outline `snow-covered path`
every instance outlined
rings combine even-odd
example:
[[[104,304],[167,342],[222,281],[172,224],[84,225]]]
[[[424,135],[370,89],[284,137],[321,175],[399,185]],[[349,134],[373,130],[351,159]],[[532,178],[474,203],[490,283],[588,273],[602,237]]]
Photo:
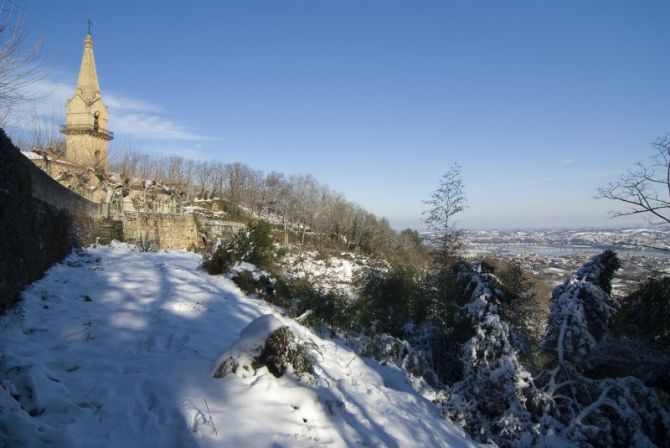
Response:
[[[24,291],[21,309],[0,319],[0,447],[6,434],[8,446],[109,447],[270,446],[473,446],[458,427],[445,421],[432,404],[414,392],[401,374],[355,355],[337,341],[321,339],[291,320],[280,317],[266,302],[248,298],[227,278],[209,276],[199,268],[200,256],[184,252],[139,253],[124,245],[93,248],[73,254]],[[210,377],[217,357],[238,339],[239,333],[250,321],[264,314],[275,314],[301,338],[314,342],[320,351],[316,371],[320,380],[308,386],[287,375],[277,379],[264,368],[247,378],[230,375],[220,380]]]

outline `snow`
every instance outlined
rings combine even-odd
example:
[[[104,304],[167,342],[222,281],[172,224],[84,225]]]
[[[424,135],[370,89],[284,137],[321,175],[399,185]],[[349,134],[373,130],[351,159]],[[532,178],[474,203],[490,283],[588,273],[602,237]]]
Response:
[[[258,280],[263,277],[271,278],[272,277],[270,273],[266,271],[260,269],[253,264],[243,261],[239,262],[236,262],[231,269],[231,273],[238,274],[244,271],[249,272],[253,276],[254,280]]]
[[[31,150],[28,150],[20,152],[27,158],[31,160],[41,160],[45,158],[41,156],[41,155]]]
[[[543,344],[546,349],[555,350],[559,361],[569,358],[580,360],[597,347],[598,341],[593,332],[599,328],[606,327],[608,321],[618,305],[616,301],[598,284],[598,280],[605,270],[604,262],[605,253],[594,257],[553,290],[549,320]]]
[[[531,375],[522,364],[511,342],[511,329],[500,318],[496,304],[501,302],[500,291],[494,275],[482,272],[480,263],[462,263],[458,268],[458,280],[467,282],[466,291],[470,291],[470,302],[461,308],[460,315],[468,319],[474,327],[474,335],[463,344],[461,359],[463,366],[462,379],[451,386],[441,403],[448,415],[470,429],[482,442],[491,441],[506,446],[529,446],[533,443],[540,443],[542,438],[541,429],[532,419],[527,403],[543,398],[532,385]]]
[[[320,338],[263,301],[246,297],[228,277],[207,275],[200,267],[201,257],[187,252],[139,252],[122,243],[71,253],[65,261],[51,268],[43,278],[25,289],[20,307],[0,319],[0,446],[192,447],[229,446],[475,446],[458,426],[445,420],[434,404],[415,393],[400,372],[356,355],[340,340]],[[214,379],[212,372],[221,358],[253,353],[263,336],[278,325],[288,325],[298,340],[312,343],[318,351],[313,375],[297,378],[289,374],[276,378],[264,367],[243,377],[236,374]]]
[[[282,322],[271,314],[266,314],[254,320],[241,331],[239,339],[224,352],[217,361],[212,376],[219,378],[231,373],[235,373],[242,378],[248,377],[253,370],[252,365],[253,359],[260,354],[267,339],[272,332],[283,326]]]
[[[316,287],[325,291],[336,291],[354,298],[354,291],[352,284],[356,274],[367,266],[369,261],[366,257],[358,256],[352,253],[344,252],[337,256],[320,257],[318,251],[306,251],[299,254],[286,254],[280,262],[289,277],[294,278],[305,278],[310,279]]]

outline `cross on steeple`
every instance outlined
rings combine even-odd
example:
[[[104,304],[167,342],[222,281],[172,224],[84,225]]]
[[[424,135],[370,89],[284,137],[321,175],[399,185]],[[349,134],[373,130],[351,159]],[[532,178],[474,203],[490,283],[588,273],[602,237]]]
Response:
[[[90,18],[87,20],[88,28],[88,33],[90,36],[91,32],[91,28],[92,22]]]

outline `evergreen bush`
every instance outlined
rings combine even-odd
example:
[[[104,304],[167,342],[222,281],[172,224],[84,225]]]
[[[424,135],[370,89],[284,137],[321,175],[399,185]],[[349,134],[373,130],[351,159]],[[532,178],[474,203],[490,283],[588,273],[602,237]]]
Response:
[[[325,324],[334,329],[346,330],[351,327],[354,317],[354,312],[348,298],[337,290],[326,291],[318,289],[306,279],[279,279],[276,284],[275,303],[286,308],[293,318],[307,314],[301,322],[308,325]]]
[[[310,372],[316,360],[313,347],[308,343],[297,343],[294,335],[287,326],[282,326],[271,333],[266,342],[261,353],[255,359],[252,366],[255,370],[265,365],[274,376],[279,377],[283,375],[290,366],[294,373],[299,374]]]
[[[646,342],[659,347],[667,347],[670,342],[670,276],[660,278],[650,278],[641,284],[623,300],[622,307],[615,320],[615,326],[619,333],[632,337],[642,339]]]
[[[267,221],[261,220],[253,220],[248,223],[247,228],[237,233],[229,240],[225,241],[221,241],[215,246],[214,250],[210,255],[206,256],[203,263],[209,274],[214,275],[229,272],[236,262],[243,261],[253,264],[261,269],[268,270],[272,268],[272,264],[274,260],[274,244],[272,234],[272,227]]]
[[[261,269],[270,269],[274,260],[274,244],[271,224],[264,220],[250,220],[246,229],[235,234],[233,238],[233,247],[240,260],[248,262],[256,266]]]
[[[374,334],[386,333],[396,337],[403,337],[403,328],[407,322],[411,321],[418,312],[415,308],[420,293],[415,272],[411,269],[397,264],[388,270],[369,268],[362,277],[359,302],[357,306],[359,313],[359,319],[364,328],[370,329]]]
[[[248,294],[253,294],[258,295],[267,300],[271,301],[274,296],[274,280],[266,275],[255,276],[253,272],[243,270],[236,273],[236,274],[232,279],[235,284],[243,291]]]

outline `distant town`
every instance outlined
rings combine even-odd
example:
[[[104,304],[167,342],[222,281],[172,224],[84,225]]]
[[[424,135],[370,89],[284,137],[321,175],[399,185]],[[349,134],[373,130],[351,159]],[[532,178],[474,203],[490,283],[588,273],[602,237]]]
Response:
[[[650,276],[670,273],[670,227],[653,227],[645,228],[556,230],[487,230],[467,231],[466,236],[469,243],[469,255],[474,256],[489,255],[510,258],[518,262],[526,269],[540,276],[553,285],[560,283],[573,271],[591,257],[607,249],[616,250],[623,264],[613,283],[614,290],[625,289],[628,284]]]

